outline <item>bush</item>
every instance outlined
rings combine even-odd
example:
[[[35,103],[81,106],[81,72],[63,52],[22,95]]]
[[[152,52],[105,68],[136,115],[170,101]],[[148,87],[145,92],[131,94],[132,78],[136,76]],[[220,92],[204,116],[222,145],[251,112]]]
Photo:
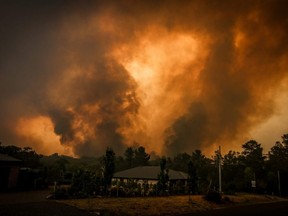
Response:
[[[111,191],[111,196],[118,197],[116,196],[121,197],[127,197],[127,194],[123,187],[119,187],[117,190],[117,187],[112,187],[110,193]]]
[[[66,189],[62,187],[58,187],[55,192],[54,192],[50,194],[45,198],[49,199],[67,199],[69,197],[68,193]]]
[[[91,196],[100,195],[102,195],[103,188],[101,184],[101,179],[95,173],[88,171],[82,170],[78,170],[74,175],[71,186],[69,192],[71,196],[78,198],[83,198]]]
[[[230,183],[226,185],[228,186],[225,187],[225,193],[230,195],[234,195],[236,191],[236,185],[234,183]]]
[[[204,198],[208,201],[217,203],[221,203],[222,201],[222,194],[216,191],[209,191],[205,196]]]

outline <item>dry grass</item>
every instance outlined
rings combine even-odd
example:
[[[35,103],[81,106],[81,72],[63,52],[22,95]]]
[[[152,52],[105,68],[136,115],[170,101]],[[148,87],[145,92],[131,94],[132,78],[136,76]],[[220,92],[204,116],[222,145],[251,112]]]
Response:
[[[256,203],[263,202],[269,202],[280,199],[280,198],[265,196],[245,194],[231,196],[233,195],[224,195],[224,201],[222,204],[218,204],[211,202],[206,201],[203,197],[204,196],[196,195],[191,196],[189,201],[189,196],[178,196],[156,197],[145,197],[123,198],[101,198],[79,199],[75,199],[60,201],[70,205],[78,207],[78,208],[87,210],[92,213],[109,212],[113,215],[140,215],[138,216],[147,215],[173,215],[185,213],[189,213],[197,211],[204,211],[210,209],[221,208],[233,205],[246,204]]]

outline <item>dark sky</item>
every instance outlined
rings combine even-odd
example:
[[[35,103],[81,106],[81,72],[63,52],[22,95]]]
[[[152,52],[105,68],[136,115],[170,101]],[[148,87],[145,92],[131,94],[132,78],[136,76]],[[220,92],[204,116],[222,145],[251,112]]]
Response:
[[[190,152],[196,149],[201,149],[206,153],[213,153],[219,144],[226,150],[239,150],[244,142],[254,138],[263,145],[266,152],[288,129],[288,86],[288,10],[286,0],[256,1],[233,0],[227,1],[210,0],[152,1],[91,1],[5,0],[0,3],[0,138],[4,145],[32,146],[39,153],[48,154],[56,152],[78,156],[89,155],[101,155],[108,145],[118,153],[122,153],[126,146],[143,145],[150,152],[172,155],[183,151]]]

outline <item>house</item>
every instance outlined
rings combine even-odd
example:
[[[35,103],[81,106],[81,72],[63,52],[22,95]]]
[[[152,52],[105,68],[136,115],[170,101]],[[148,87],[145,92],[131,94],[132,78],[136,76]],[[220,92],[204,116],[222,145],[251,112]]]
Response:
[[[141,167],[137,167],[118,172],[116,172],[113,176],[113,180],[115,184],[115,181],[117,185],[133,185],[133,183],[137,185],[138,187],[143,188],[147,187],[148,189],[149,190],[153,188],[157,187],[158,177],[158,176],[160,172],[160,166],[139,166]],[[178,190],[179,192],[179,186],[180,188],[181,186],[183,193],[185,189],[182,189],[187,185],[188,175],[189,174],[179,171],[177,171],[169,169],[168,171],[169,181],[169,187],[171,192]]]
[[[20,166],[21,164],[21,160],[19,160],[10,156],[4,154],[0,154],[0,191],[4,191],[14,189],[17,187],[17,183],[19,172]]]
[[[158,181],[158,176],[160,172],[160,166],[139,166],[141,167],[137,167],[118,172],[114,174],[113,178],[116,179],[120,179],[125,180],[129,179],[140,180],[147,180],[152,182],[157,181]],[[180,171],[177,171],[169,169],[168,173],[170,182],[171,181],[183,180],[187,180],[188,178],[188,174]]]

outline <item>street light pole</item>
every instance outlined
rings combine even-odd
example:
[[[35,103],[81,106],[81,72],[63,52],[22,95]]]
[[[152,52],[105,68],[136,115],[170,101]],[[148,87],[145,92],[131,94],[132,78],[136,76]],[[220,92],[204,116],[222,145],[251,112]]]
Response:
[[[280,174],[279,170],[277,170],[278,182],[278,183],[279,196],[281,196],[281,189],[280,178]]]
[[[219,193],[222,193],[222,178],[221,174],[222,176],[221,171],[221,146],[219,146],[218,157],[218,164],[219,178]]]

